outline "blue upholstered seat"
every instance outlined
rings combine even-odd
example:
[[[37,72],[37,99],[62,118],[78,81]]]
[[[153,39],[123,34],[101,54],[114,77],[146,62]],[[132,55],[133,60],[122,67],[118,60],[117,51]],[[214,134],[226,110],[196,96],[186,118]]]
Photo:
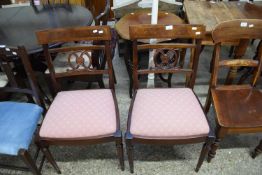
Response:
[[[35,104],[28,103],[10,102],[0,102],[0,154],[17,155],[20,148],[21,149],[25,149],[27,150],[30,144],[38,122],[40,117],[43,110],[42,108]]]

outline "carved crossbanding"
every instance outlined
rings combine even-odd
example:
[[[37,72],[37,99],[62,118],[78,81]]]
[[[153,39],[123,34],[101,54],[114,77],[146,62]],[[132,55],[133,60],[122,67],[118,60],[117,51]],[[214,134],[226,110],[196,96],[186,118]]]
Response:
[[[153,60],[154,60],[155,68],[158,69],[168,69],[177,67],[177,64],[179,60],[180,54],[178,49],[157,49],[155,52]]]
[[[96,69],[92,67],[92,59],[91,52],[89,51],[82,50],[80,51],[74,51],[70,53],[69,54],[67,60],[69,65],[72,70],[83,69],[89,70],[93,70]],[[70,71],[69,68],[68,71]]]

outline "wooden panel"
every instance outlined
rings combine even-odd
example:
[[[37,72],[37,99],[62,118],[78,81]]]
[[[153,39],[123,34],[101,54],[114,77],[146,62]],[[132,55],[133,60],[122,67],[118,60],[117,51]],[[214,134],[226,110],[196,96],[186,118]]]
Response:
[[[129,32],[129,27],[130,25],[145,24],[151,24],[151,17],[149,14],[152,12],[149,10],[141,10],[143,11],[139,11],[132,13],[126,15],[122,18],[116,23],[115,28],[120,36],[121,36],[121,38],[128,40],[130,39]],[[182,19],[181,19],[177,16],[171,13],[163,12],[159,11],[158,16],[158,24],[170,25],[175,24],[182,24],[184,23]]]
[[[262,3],[260,2],[255,2],[256,5],[244,2],[225,2],[203,1],[190,1],[188,0],[184,2],[184,4],[188,21],[191,24],[204,24],[206,27],[207,32],[211,32],[217,24],[228,20],[239,19],[262,19],[262,15],[261,11],[262,7]]]
[[[146,25],[136,25],[130,26],[130,39],[151,39],[155,37],[159,38],[203,38],[205,35],[205,27],[202,25],[184,25],[186,24],[180,25],[148,25],[144,24]]]
[[[90,26],[88,27],[66,28],[67,29],[62,28],[58,29],[54,29],[38,31],[36,33],[39,44],[44,44],[60,42],[78,41],[89,40],[111,40],[111,36],[110,27],[108,26]]]
[[[238,19],[240,20],[229,21],[223,22],[216,26],[212,33],[212,37],[215,43],[231,40],[240,39],[262,39],[262,20],[258,19]]]

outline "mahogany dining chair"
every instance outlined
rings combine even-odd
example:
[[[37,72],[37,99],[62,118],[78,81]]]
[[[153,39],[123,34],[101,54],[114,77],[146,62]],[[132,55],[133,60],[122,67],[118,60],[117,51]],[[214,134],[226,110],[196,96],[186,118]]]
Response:
[[[36,34],[39,44],[43,45],[44,52],[51,78],[53,87],[55,91],[56,95],[46,115],[39,133],[39,144],[43,149],[44,152],[50,145],[82,145],[97,144],[111,142],[115,142],[121,169],[124,170],[122,135],[120,128],[120,124],[119,113],[114,88],[111,54],[110,53],[110,46],[111,34],[109,26],[90,26],[88,27],[65,28],[37,31]],[[77,77],[102,75],[106,73],[109,77],[109,89],[75,90],[71,90],[65,91],[59,79],[63,77],[71,78],[73,80]],[[56,72],[51,55],[55,53],[62,54],[67,57],[67,69],[61,72]],[[49,48],[48,43],[73,42],[90,41],[103,43],[103,45],[68,45],[67,47],[55,48]],[[106,69],[102,69],[93,66],[92,62],[97,61],[98,57],[94,57],[93,52],[99,52],[101,57],[105,57],[108,65]],[[58,173],[61,173],[51,154],[47,153],[49,155],[46,156],[56,169]],[[59,59],[60,57],[55,58]]]
[[[247,50],[249,41],[253,39],[262,39],[262,20],[254,19],[244,19],[246,20],[238,19],[240,20],[235,20],[224,22],[216,26],[212,33],[212,37],[215,44],[215,48],[213,54],[213,68],[207,100],[206,99],[205,111],[207,114],[212,101],[216,114],[216,139],[212,146],[208,158],[209,163],[215,155],[220,142],[225,136],[230,134],[253,133],[258,133],[262,132],[262,93],[261,89],[255,88],[260,76],[262,65],[262,45],[260,45],[258,49],[257,60],[250,59],[246,57],[242,58]],[[229,84],[222,85],[218,84],[219,71],[222,68],[239,68],[241,67],[250,67],[255,69],[254,73],[250,83],[248,84],[239,84],[235,85],[233,84],[227,85]],[[236,48],[235,52],[238,57],[234,59],[229,59],[221,58],[221,43],[232,39],[240,39],[239,45]],[[256,148],[257,152],[253,157],[255,157],[261,146]]]
[[[133,146],[138,143],[143,144],[173,145],[178,144],[204,143],[195,171],[199,170],[209,150],[209,148],[214,139],[214,137],[210,129],[209,124],[198,99],[193,90],[195,82],[199,56],[201,45],[201,41],[205,34],[205,27],[201,25],[188,25],[182,24],[180,25],[138,25],[130,26],[130,35],[133,45],[133,67],[134,95],[131,104],[128,119],[127,130],[125,136],[129,164],[131,173],[134,173],[133,156]],[[179,73],[185,74],[186,80],[185,87],[181,88],[163,88],[139,89],[138,75],[149,74],[150,73],[158,74],[161,73],[170,73],[174,74]],[[150,67],[147,69],[138,69],[138,52],[142,50],[151,50],[155,49],[154,61],[155,67]],[[145,39],[168,39],[175,39],[176,42],[168,43],[146,44],[138,44],[138,40]],[[180,51],[187,48],[191,50],[190,54],[190,65],[180,64],[180,59],[184,59]]]

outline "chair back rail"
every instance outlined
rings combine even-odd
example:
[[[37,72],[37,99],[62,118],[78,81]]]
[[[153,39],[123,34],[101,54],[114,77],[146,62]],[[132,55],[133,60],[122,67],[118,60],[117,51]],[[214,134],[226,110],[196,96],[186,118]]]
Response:
[[[6,87],[2,87],[1,86],[0,91],[4,92],[17,93],[21,93],[23,94],[32,96],[37,104],[40,106],[44,107],[44,103],[42,98],[40,98],[39,93],[40,95],[39,87],[38,89],[36,78],[31,66],[26,50],[23,46],[13,47],[1,46],[0,51],[0,65],[2,70],[6,75],[9,83]],[[17,60],[20,59],[23,65],[27,78],[29,82],[29,88],[23,87],[22,88],[21,83],[18,82],[18,75],[14,71],[12,66],[15,60]]]
[[[110,45],[111,37],[110,26],[88,26],[86,27],[81,27],[45,30],[41,31],[37,31],[36,34],[39,44],[42,44],[50,73],[54,88],[56,92],[60,91],[62,89],[60,84],[58,78],[68,77],[85,76],[109,74],[109,85],[110,89],[114,89],[111,54]],[[55,72],[52,56],[50,56],[55,53],[68,53],[67,60],[67,64],[69,68],[64,72]],[[82,42],[90,41],[93,42],[93,45],[77,45],[69,46],[58,48],[49,48],[48,45],[52,43],[56,43],[75,42],[75,41]],[[102,70],[98,64],[99,60],[98,52],[105,58],[109,68]],[[88,57],[88,65],[86,65],[85,61]]]
[[[257,59],[255,60],[248,58],[242,58],[246,51],[248,46],[249,40],[256,39],[262,39],[262,20],[254,19],[241,19],[235,20],[225,22],[220,24],[216,26],[212,33],[212,37],[215,43],[215,47],[213,55],[213,61],[214,59],[213,65],[211,87],[216,87],[217,85],[218,72],[221,67],[249,67],[254,68],[254,72],[253,77],[251,81],[251,86],[255,86],[260,75],[261,70],[262,66],[262,45],[260,44],[257,49]],[[235,59],[221,59],[220,55],[221,49],[221,43],[232,39],[238,39],[240,40],[239,44],[236,48],[235,53]]]
[[[212,37],[214,41],[214,43],[219,43],[232,40],[236,40],[240,38],[243,39],[254,39],[254,38],[258,39],[262,39],[262,26],[261,19],[236,19],[238,20],[234,20],[228,21],[218,24],[212,32]]]
[[[146,24],[142,25],[131,25],[129,29],[130,33],[130,38],[131,40],[140,39],[152,39],[156,38],[157,39],[175,38],[179,38],[186,39],[184,38],[195,39],[202,39],[205,34],[205,27],[202,25],[183,24],[175,25],[155,25]]]
[[[198,61],[201,48],[201,42],[205,34],[205,27],[201,25],[190,25],[184,24],[186,25],[138,25],[130,26],[130,37],[133,41],[133,69],[134,89],[138,89],[138,74],[146,74],[153,73],[157,74],[162,73],[185,73],[187,78],[186,83],[187,87],[193,88],[195,81],[197,68],[198,66]],[[147,69],[142,69],[138,70],[138,50],[145,50],[150,50],[155,49],[155,53],[153,58],[155,67],[150,67]],[[161,42],[164,39],[172,40],[172,42],[164,43],[138,44],[138,40],[142,39],[160,39]],[[190,60],[190,64],[188,68],[183,67],[186,48],[191,50]]]

